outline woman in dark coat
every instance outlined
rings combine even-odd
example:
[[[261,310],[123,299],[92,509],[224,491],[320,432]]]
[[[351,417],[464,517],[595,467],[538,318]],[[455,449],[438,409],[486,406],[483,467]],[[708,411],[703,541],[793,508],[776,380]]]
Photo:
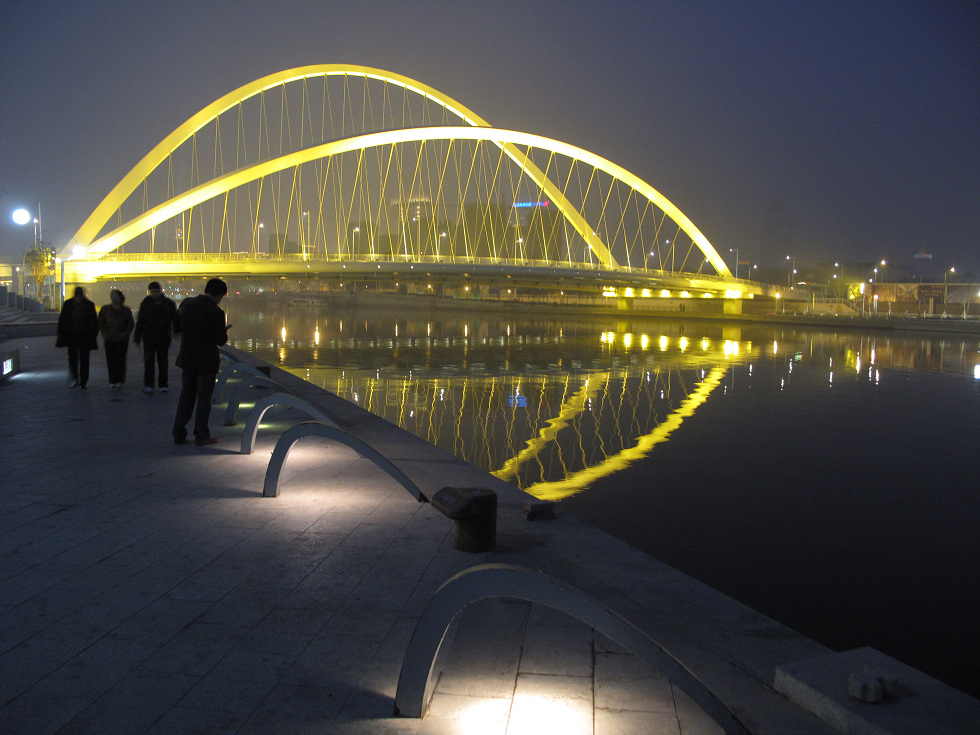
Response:
[[[97,348],[96,336],[98,332],[97,316],[94,303],[85,297],[83,287],[77,286],[72,298],[66,300],[59,316],[57,330],[56,347],[68,347],[69,369],[72,379],[69,387],[86,388],[89,375],[89,352]]]
[[[112,389],[121,389],[125,381],[126,369],[126,355],[131,334],[134,328],[134,320],[132,311],[125,303],[125,296],[119,289],[111,289],[110,294],[111,303],[101,307],[98,316],[98,326],[103,338],[110,385]]]

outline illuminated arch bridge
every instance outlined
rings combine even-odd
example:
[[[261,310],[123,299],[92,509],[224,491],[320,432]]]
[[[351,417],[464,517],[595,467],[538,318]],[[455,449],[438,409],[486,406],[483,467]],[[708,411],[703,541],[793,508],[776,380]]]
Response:
[[[379,69],[347,65],[315,65],[283,71],[254,81],[218,99],[187,120],[149,152],[100,203],[63,252],[70,281],[85,282],[130,277],[186,277],[210,275],[252,278],[302,276],[324,279],[407,278],[423,269],[428,277],[488,279],[511,277],[586,283],[684,290],[686,295],[761,294],[758,284],[735,280],[721,257],[694,224],[657,190],[623,168],[588,151],[544,136],[494,128],[470,109],[425,84]]]

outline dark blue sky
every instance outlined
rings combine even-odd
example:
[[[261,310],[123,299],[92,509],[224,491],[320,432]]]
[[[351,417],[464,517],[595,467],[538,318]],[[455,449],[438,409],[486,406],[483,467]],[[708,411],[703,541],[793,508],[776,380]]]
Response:
[[[980,273],[980,3],[964,1],[752,2],[422,1],[331,0],[115,2],[101,0],[22,3],[4,0],[0,16],[0,186],[24,204],[41,203],[45,239],[60,248],[105,195],[151,147],[199,109],[228,91],[270,72],[313,63],[353,63],[378,67],[424,81],[472,108],[497,126],[542,134],[592,150],[639,175],[681,208],[724,255],[737,246],[743,260],[773,264],[793,252],[799,261],[905,259],[921,249],[933,254],[937,269],[951,266]],[[34,236],[9,221],[14,199],[0,191],[0,259],[19,258]]]

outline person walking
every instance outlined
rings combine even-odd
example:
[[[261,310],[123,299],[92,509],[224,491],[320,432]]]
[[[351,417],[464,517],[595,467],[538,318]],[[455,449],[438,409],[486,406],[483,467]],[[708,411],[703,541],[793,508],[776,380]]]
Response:
[[[76,286],[73,297],[65,301],[59,316],[57,327],[56,347],[67,347],[69,368],[71,377],[70,388],[78,387],[85,389],[89,378],[90,358],[90,351],[97,349],[98,322],[94,303],[85,297],[83,286]]]
[[[168,353],[177,317],[177,308],[175,302],[164,295],[160,282],[153,281],[148,284],[148,294],[140,304],[133,337],[134,343],[138,345],[142,342],[144,365],[144,393],[153,393],[155,367],[158,376],[157,382],[160,392],[168,392]]]
[[[202,446],[217,443],[217,438],[211,437],[208,424],[214,387],[220,361],[218,346],[227,344],[227,329],[231,327],[225,323],[225,312],[218,306],[228,290],[224,281],[213,277],[206,285],[204,294],[183,301],[178,312],[177,325],[181,338],[176,364],[182,370],[182,385],[172,432],[175,445],[185,444],[187,436],[187,424],[193,414],[195,445]]]
[[[125,303],[125,296],[119,289],[111,289],[110,294],[110,303],[101,307],[98,316],[98,327],[104,342],[110,387],[116,390],[121,389],[125,381],[126,369],[126,357],[130,336],[134,328],[134,321],[132,311]]]

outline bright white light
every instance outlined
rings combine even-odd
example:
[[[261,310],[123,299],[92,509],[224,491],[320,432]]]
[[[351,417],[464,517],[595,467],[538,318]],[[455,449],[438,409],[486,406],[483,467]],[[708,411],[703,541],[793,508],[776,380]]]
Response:
[[[482,701],[463,711],[457,719],[460,727],[458,731],[473,735],[481,735],[502,732],[507,725],[508,711],[510,702],[506,700],[491,700]]]
[[[508,735],[539,735],[546,732],[561,733],[568,735],[592,732],[592,712],[591,707],[580,706],[577,710],[571,702],[539,695],[517,695],[514,699],[507,731]],[[466,728],[467,733],[472,732]]]
[[[24,225],[31,221],[31,214],[26,209],[20,208],[12,212],[12,218],[15,223],[19,225]]]

